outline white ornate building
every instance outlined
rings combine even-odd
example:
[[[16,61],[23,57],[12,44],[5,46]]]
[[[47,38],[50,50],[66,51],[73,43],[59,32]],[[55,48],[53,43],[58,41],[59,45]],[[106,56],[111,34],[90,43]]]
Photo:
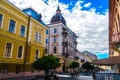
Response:
[[[56,15],[54,15],[51,19],[50,24],[47,25],[48,30],[46,32],[46,42],[47,54],[52,54],[65,59],[61,59],[64,60],[60,63],[64,63],[63,64],[62,68],[64,72],[65,70],[66,72],[67,64],[65,64],[68,60],[73,59],[74,59],[74,58],[76,55],[77,48],[76,50],[77,43],[76,41],[77,37],[75,33],[70,29],[66,26],[66,22],[64,18],[61,14],[61,9],[60,11],[59,5],[56,11]]]

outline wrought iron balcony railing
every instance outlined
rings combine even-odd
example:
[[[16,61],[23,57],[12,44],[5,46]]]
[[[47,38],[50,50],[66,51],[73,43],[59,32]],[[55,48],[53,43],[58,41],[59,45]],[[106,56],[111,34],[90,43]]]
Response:
[[[79,57],[77,56],[75,56],[74,59],[79,60]]]
[[[68,43],[66,42],[62,42],[63,47],[67,47],[68,45]]]
[[[67,32],[62,32],[63,37],[67,37],[68,32],[67,34]]]
[[[65,58],[69,57],[69,54],[68,53],[62,53],[62,56],[67,57]]]

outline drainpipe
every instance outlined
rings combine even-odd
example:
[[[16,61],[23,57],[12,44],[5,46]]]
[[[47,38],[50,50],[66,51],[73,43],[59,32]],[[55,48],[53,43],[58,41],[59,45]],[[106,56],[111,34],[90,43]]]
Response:
[[[50,55],[50,27],[48,25],[48,55]]]
[[[27,58],[28,46],[28,42],[29,34],[30,22],[31,16],[29,16],[28,21],[27,31],[26,36],[26,43],[25,47],[24,51],[25,49],[24,56],[24,61],[23,68],[23,72],[27,71],[26,70],[26,62]]]

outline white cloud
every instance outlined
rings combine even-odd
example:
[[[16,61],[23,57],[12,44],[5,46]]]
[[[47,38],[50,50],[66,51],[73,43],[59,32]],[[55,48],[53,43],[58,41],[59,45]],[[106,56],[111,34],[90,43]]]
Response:
[[[90,3],[86,3],[83,7],[90,7],[92,3],[88,2]]]
[[[93,3],[88,3],[83,6],[80,4],[84,2],[80,0],[76,2],[75,6],[71,9],[71,11],[68,10],[68,5],[58,2],[58,0],[48,0],[47,4],[45,3],[41,0],[8,0],[13,3],[21,9],[32,6],[37,12],[42,14],[43,18],[42,16],[43,21],[45,21],[48,25],[49,23],[51,18],[55,13],[58,3],[59,3],[62,13],[67,23],[67,26],[72,30],[79,36],[78,41],[78,50],[81,51],[87,50],[91,52],[108,52],[108,11],[107,9],[105,13],[104,11],[104,14],[105,15],[94,12],[97,10],[94,8],[90,8],[90,11],[82,10],[81,11],[82,7],[91,7],[89,6]]]

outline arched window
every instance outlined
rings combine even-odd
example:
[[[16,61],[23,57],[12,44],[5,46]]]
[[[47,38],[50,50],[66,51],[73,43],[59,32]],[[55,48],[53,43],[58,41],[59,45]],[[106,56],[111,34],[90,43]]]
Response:
[[[57,47],[54,47],[54,53],[57,53]]]

